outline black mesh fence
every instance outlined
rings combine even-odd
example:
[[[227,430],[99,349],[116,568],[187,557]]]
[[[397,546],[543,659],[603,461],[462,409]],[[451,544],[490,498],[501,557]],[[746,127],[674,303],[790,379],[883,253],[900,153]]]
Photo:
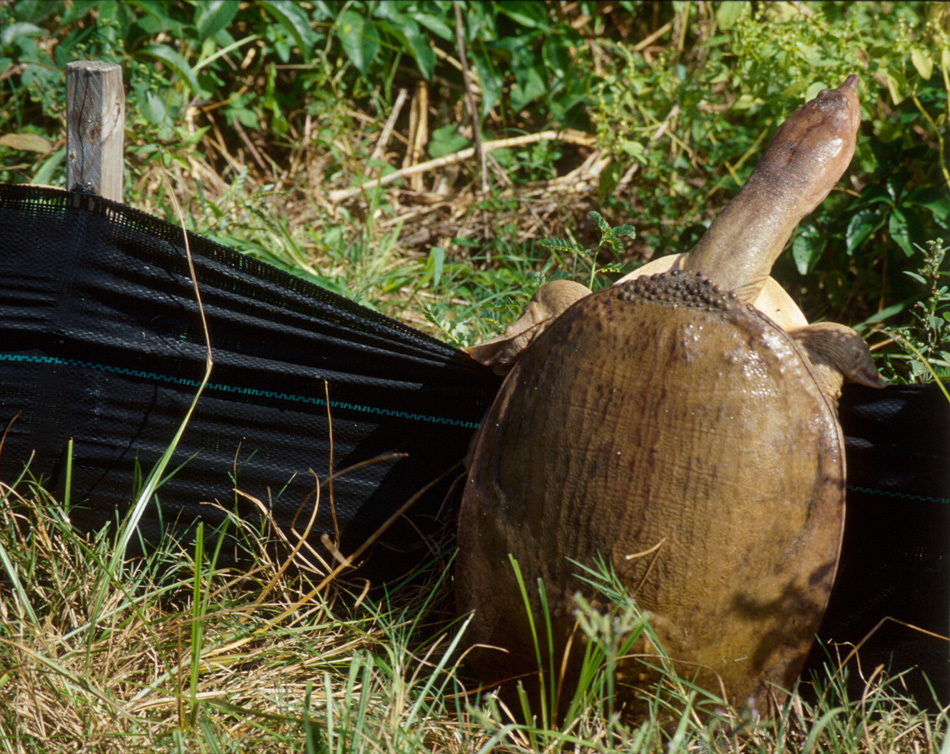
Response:
[[[457,350],[308,282],[199,237],[188,236],[213,348],[214,368],[170,467],[177,470],[158,490],[159,505],[149,507],[139,529],[153,541],[164,522],[219,524],[225,514],[210,502],[254,516],[253,497],[269,506],[278,525],[304,527],[317,501],[315,476],[325,483],[333,467],[332,502],[329,483],[322,485],[312,540],[340,531],[342,554],[351,553],[417,491],[442,477],[382,538],[393,562],[397,551],[423,553],[472,435],[498,386],[495,379]],[[91,196],[47,189],[0,186],[0,426],[9,427],[0,458],[0,476],[9,483],[30,458],[30,471],[63,492],[69,439],[73,439],[71,484],[72,520],[83,529],[95,529],[125,513],[137,486],[170,444],[195,395],[205,371],[205,341],[180,228],[129,208]]]
[[[385,576],[423,558],[458,500],[450,493],[463,472],[459,464],[500,383],[491,373],[451,347],[305,281],[196,236],[188,236],[209,326],[215,366],[170,467],[176,470],[159,489],[139,528],[148,541],[174,521],[181,531],[201,519],[214,527],[231,508],[254,518],[259,499],[280,526],[301,528],[317,505],[312,542],[340,533],[339,550],[349,554],[419,491],[434,483],[388,530],[370,558],[370,572]],[[196,393],[205,370],[205,344],[180,229],[135,210],[88,195],[33,187],[0,186],[0,428],[7,432],[0,454],[0,479],[9,484],[28,466],[31,474],[63,493],[70,438],[72,521],[93,531],[125,513],[141,480],[167,448]],[[839,576],[822,634],[834,640],[857,642],[886,615],[945,636],[950,613],[950,407],[936,385],[869,390],[849,385],[841,403],[849,476],[848,518]],[[867,658],[926,665],[943,691],[950,685],[947,644],[891,622],[865,647]]]
[[[848,479],[846,522],[838,573],[820,634],[824,639],[857,645],[865,639],[857,654],[865,679],[871,676],[877,666],[925,669],[943,705],[950,702],[950,643],[925,633],[950,636],[950,404],[936,383],[924,386],[890,386],[880,391],[857,385],[846,386],[839,408],[845,436]],[[921,700],[931,704],[934,697],[928,684],[916,669],[900,681]],[[850,673],[856,688],[862,680],[856,662],[850,662]]]

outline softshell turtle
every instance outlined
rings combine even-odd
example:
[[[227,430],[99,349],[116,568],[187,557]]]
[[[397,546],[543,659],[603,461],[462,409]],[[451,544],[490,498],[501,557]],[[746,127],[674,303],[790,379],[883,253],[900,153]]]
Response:
[[[553,633],[554,665],[570,685],[584,647],[575,626],[575,592],[598,598],[576,574],[601,555],[651,617],[656,636],[683,676],[739,705],[751,700],[761,712],[794,684],[824,612],[836,570],[843,523],[845,482],[844,447],[835,404],[843,379],[882,386],[865,344],[853,330],[838,324],[807,325],[790,299],[756,308],[774,262],[798,222],[824,199],[852,159],[860,116],[855,75],[836,90],[823,91],[783,123],[749,180],[689,255],[661,262],[675,269],[655,275],[643,274],[593,294],[571,289],[565,306],[516,333],[527,342],[506,355],[509,373],[476,439],[458,523],[457,598],[461,612],[473,611],[471,663],[485,683],[539,676],[532,630],[508,555],[516,558],[531,596],[535,627],[544,626],[535,584],[544,582]],[[617,672],[621,699],[632,700],[645,677],[642,662],[627,658]],[[556,309],[564,300],[541,293],[534,303]],[[539,628],[543,668],[549,668],[544,631]],[[656,649],[645,639],[635,650],[650,655]]]

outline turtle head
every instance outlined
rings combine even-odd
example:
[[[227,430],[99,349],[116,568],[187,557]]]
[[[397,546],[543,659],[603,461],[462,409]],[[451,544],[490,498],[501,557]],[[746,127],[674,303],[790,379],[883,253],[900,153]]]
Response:
[[[846,170],[854,155],[861,114],[857,93],[858,75],[852,74],[841,86],[833,90],[823,90],[813,99],[798,109],[778,130],[769,148],[756,169],[757,188],[761,191],[774,193],[787,198],[788,213],[795,217],[795,224],[815,209],[827,196]]]
[[[703,273],[723,288],[735,292],[743,302],[753,303],[764,286],[773,265],[799,222],[822,202],[846,170],[854,154],[860,118],[860,107],[857,94],[858,76],[853,74],[837,89],[823,91],[792,114],[777,131],[770,145],[741,191],[715,220],[686,260],[684,270]]]

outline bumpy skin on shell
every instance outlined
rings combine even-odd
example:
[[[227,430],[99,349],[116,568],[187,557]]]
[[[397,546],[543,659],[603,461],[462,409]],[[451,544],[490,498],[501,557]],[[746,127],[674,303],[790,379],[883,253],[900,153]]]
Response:
[[[544,331],[514,366],[486,420],[472,460],[459,520],[458,603],[462,611],[476,610],[470,641],[509,650],[477,649],[470,656],[482,681],[493,682],[539,672],[522,601],[507,555],[517,558],[534,598],[535,621],[540,617],[534,585],[543,578],[554,620],[556,667],[574,626],[574,591],[590,590],[574,577],[578,569],[567,558],[590,564],[599,552],[611,563],[625,585],[641,585],[635,596],[643,608],[654,612],[653,627],[682,674],[742,705],[751,696],[765,712],[771,684],[789,690],[800,670],[824,610],[835,573],[843,520],[844,466],[842,441],[834,410],[795,342],[763,315],[696,276],[679,273],[640,278],[583,298]],[[642,680],[642,665],[627,659],[617,675],[621,685]],[[568,667],[570,675],[584,649],[575,635]],[[653,556],[627,559],[662,543]]]
[[[765,282],[761,291],[752,302],[757,309],[786,331],[792,328],[804,327],[808,325],[807,319],[793,300],[780,284],[769,276]],[[688,254],[673,254],[653,259],[637,269],[620,278],[615,284],[620,284],[636,278],[674,270],[683,270]]]

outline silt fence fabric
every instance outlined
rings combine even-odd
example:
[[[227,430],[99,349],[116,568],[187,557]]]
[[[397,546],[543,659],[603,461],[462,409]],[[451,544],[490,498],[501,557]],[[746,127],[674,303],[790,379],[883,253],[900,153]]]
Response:
[[[139,526],[145,541],[156,541],[164,528],[185,532],[201,519],[212,532],[232,510],[254,522],[265,508],[281,529],[302,531],[313,516],[310,540],[319,549],[327,536],[344,556],[353,552],[407,503],[418,498],[387,530],[369,558],[369,572],[384,579],[430,555],[458,501],[464,456],[500,380],[456,349],[301,279],[195,235],[188,236],[209,329],[215,366],[163,483]],[[143,213],[90,195],[36,187],[0,186],[0,432],[0,480],[9,485],[27,471],[61,496],[70,472],[71,518],[79,528],[91,531],[121,520],[141,482],[168,447],[195,396],[205,370],[205,343],[181,229]],[[950,408],[937,386],[892,386],[880,391],[847,385],[840,406],[849,477],[847,522],[839,575],[821,635],[833,640],[859,642],[885,615],[945,635],[950,611]],[[891,622],[866,645],[870,658],[924,665],[947,689],[947,645]]]

